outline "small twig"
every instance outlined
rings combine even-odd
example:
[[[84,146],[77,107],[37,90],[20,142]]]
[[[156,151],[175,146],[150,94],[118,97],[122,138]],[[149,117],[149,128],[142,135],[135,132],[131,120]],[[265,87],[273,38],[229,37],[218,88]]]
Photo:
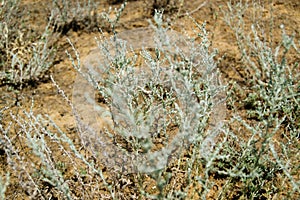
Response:
[[[182,17],[186,15],[187,16],[192,14],[196,12],[206,5],[207,3],[207,1],[206,1],[201,4],[195,9],[191,11],[184,14],[182,14],[178,17]]]

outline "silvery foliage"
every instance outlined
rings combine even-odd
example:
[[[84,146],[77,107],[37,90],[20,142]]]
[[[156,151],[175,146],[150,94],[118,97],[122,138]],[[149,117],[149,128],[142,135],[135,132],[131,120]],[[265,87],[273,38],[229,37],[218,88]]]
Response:
[[[156,25],[150,24],[149,28],[140,28],[116,34],[109,38],[101,37],[98,41],[98,48],[90,53],[88,57],[83,61],[82,66],[78,61],[78,66],[74,65],[79,74],[74,84],[73,101],[76,110],[80,116],[78,123],[81,130],[81,136],[93,154],[106,165],[124,173],[133,173],[137,172],[148,173],[164,168],[172,158],[178,155],[191,144],[200,144],[200,149],[203,156],[209,156],[215,144],[215,139],[219,134],[225,114],[224,94],[219,75],[212,54],[208,51],[209,44],[205,31],[202,35],[202,43],[198,43],[193,39],[165,27],[162,18],[162,13],[157,12],[154,18]],[[100,98],[103,103],[98,103]]]

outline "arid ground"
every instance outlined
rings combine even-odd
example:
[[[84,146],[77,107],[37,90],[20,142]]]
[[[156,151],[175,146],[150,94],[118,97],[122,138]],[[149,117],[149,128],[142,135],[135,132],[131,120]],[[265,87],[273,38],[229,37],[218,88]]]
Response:
[[[100,29],[106,37],[113,34],[109,23],[101,17],[101,13],[108,11],[110,7],[119,9],[123,2],[119,1],[99,0],[96,9],[88,13],[96,17],[95,21],[78,17],[63,23],[59,22],[50,25],[50,29],[53,33],[48,48],[54,47],[54,63],[38,79],[20,84],[12,84],[4,82],[1,86],[0,109],[7,108],[3,113],[2,122],[4,128],[9,126],[11,131],[9,136],[14,143],[19,154],[23,158],[31,160],[35,167],[40,164],[36,157],[31,155],[31,149],[24,144],[17,125],[12,116],[23,115],[23,110],[31,111],[35,114],[49,115],[58,127],[74,142],[75,146],[79,149],[81,144],[78,138],[77,124],[70,105],[62,95],[52,81],[51,77],[70,100],[72,100],[74,82],[78,74],[66,52],[67,50],[74,58],[75,54],[70,44],[70,40],[78,52],[81,60],[85,60],[97,45],[95,38],[101,37]],[[247,111],[256,105],[245,105],[245,100],[249,91],[242,91],[249,86],[249,73],[243,64],[235,33],[226,23],[224,17],[228,11],[226,0],[187,0],[177,3],[166,5],[143,0],[129,0],[115,28],[116,33],[149,26],[149,21],[153,20],[154,9],[164,8],[164,20],[169,24],[171,28],[183,34],[194,35],[198,30],[195,23],[201,24],[206,23],[206,28],[211,45],[210,50],[217,49],[218,53],[215,59],[225,85],[229,88],[240,88],[234,98],[227,99],[226,119],[229,123],[231,116],[239,115],[250,124],[256,125],[257,118],[249,116]],[[206,195],[206,199],[299,199],[299,158],[291,157],[290,162],[297,165],[292,176],[298,188],[293,193],[293,184],[279,173],[285,174],[284,170],[276,172],[277,178],[267,177],[264,181],[275,182],[270,185],[255,181],[248,184],[247,179],[234,182],[234,178],[227,179],[229,175],[210,174],[209,178],[214,184]],[[300,35],[300,0],[270,0],[268,1],[251,1],[264,7],[260,10],[255,10],[255,6],[250,6],[248,11],[242,16],[244,20],[245,32],[251,31],[251,24],[256,22],[264,25],[263,27],[271,41],[270,45],[275,46],[280,43],[282,36],[280,26],[284,25],[287,35],[294,35],[294,39],[299,47]],[[22,180],[27,180],[25,172],[20,173],[16,172],[22,168],[12,168],[14,160],[8,158],[7,149],[2,143],[1,136],[0,157],[1,176],[5,177],[10,173],[10,180],[5,193],[5,199],[69,199],[55,189],[55,186],[41,178],[35,180],[40,189],[31,191],[43,196],[30,193],[30,189],[23,189],[33,185],[22,185]],[[117,199],[152,199],[148,196],[143,196],[136,191],[145,191],[150,194],[158,194],[158,190],[153,177],[141,175],[137,177],[126,175],[112,178],[109,170],[94,161],[103,169],[104,175],[108,177],[109,184],[117,184],[115,191]],[[38,35],[44,31],[51,14],[51,6],[55,7],[54,3],[49,0],[21,0],[19,7],[22,12],[19,16],[25,29],[24,37],[28,38],[27,34]],[[60,165],[65,180],[70,181],[71,200],[77,195],[78,199],[102,199],[109,198],[109,191],[104,187],[95,189],[101,182],[97,176],[86,176],[79,181],[78,176],[73,170],[70,163]],[[172,176],[167,187],[184,191],[192,195],[186,195],[186,199],[200,199],[196,191],[202,189],[199,185],[193,184],[186,189],[187,183],[184,178],[188,175],[181,171],[180,164],[173,163],[167,170]],[[237,123],[233,123],[228,125],[233,132],[248,139],[246,128]],[[61,160],[62,153],[58,145],[52,140],[52,160]],[[252,192],[250,187],[245,190],[245,184],[265,185],[261,189],[255,190],[255,195],[246,196]],[[300,62],[300,54],[293,51],[288,56],[290,63]],[[298,146],[294,151],[294,155],[299,155],[299,135],[298,137]],[[89,158],[89,151],[81,149],[82,154]],[[279,140],[284,140],[279,133],[273,137]],[[272,167],[270,166],[265,168],[267,174]],[[234,164],[224,163],[225,168]],[[25,167],[30,169],[30,164],[26,163]],[[272,190],[272,184],[276,185],[276,189]],[[90,191],[86,195],[82,190]],[[221,192],[223,188],[231,188]],[[283,132],[285,127],[280,127]],[[114,18],[113,12],[110,16]],[[190,17],[185,14],[189,13]]]

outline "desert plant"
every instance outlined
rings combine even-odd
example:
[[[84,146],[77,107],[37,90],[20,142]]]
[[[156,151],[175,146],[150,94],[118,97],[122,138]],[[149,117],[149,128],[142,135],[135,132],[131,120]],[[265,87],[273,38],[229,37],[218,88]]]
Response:
[[[5,194],[7,187],[9,184],[9,172],[7,172],[7,174],[5,176],[5,181],[3,181],[3,177],[1,175],[0,178],[0,195],[1,199],[5,199]]]
[[[1,33],[0,40],[1,60],[0,66],[2,70],[5,66],[9,56],[9,47],[11,42],[18,33],[17,34],[17,29],[12,28],[14,27],[19,23],[15,20],[12,20],[17,16],[17,12],[19,4],[19,0],[12,0],[10,1],[2,1],[0,12],[0,29]]]
[[[110,194],[103,173],[96,163],[89,160],[92,158],[87,155],[82,154],[82,146],[73,143],[72,138],[68,137],[56,124],[48,115],[35,115],[32,106],[29,111],[23,110],[17,115],[10,111],[11,123],[6,126],[0,125],[0,135],[1,147],[5,153],[6,158],[3,164],[12,173],[6,175],[6,181],[1,190],[1,194],[6,196],[6,198],[15,198],[20,195],[25,195],[30,198],[47,199],[51,198],[68,199],[73,199],[77,197],[92,199],[94,196],[102,197],[106,194],[101,194],[96,190],[105,189],[109,193],[105,195],[113,198],[113,193]],[[9,192],[12,186],[15,193]],[[99,180],[94,182],[92,179]]]
[[[292,55],[299,56],[299,49],[294,37],[286,33],[283,24],[280,28],[282,39],[274,44],[263,35],[269,33],[256,19],[250,28],[245,25],[245,14],[254,6],[256,15],[261,9],[259,2],[254,5],[230,1],[224,16],[235,35],[245,73],[245,83],[234,83],[236,87],[228,87],[227,95],[232,111],[228,121],[224,121],[226,112],[224,87],[215,60],[216,51],[212,49],[205,26],[194,23],[197,29],[195,37],[175,32],[163,19],[162,12],[156,11],[153,20],[147,28],[137,28],[131,31],[116,32],[116,27],[126,4],[115,10],[116,17],[110,19],[111,13],[103,14],[113,32],[112,37],[105,37],[102,33],[96,41],[98,46],[86,59],[82,60],[79,53],[69,39],[74,52],[67,52],[78,75],[75,81],[71,100],[51,76],[52,82],[73,112],[77,125],[72,126],[69,132],[63,131],[50,116],[36,113],[34,101],[29,109],[14,109],[8,105],[0,109],[0,147],[1,171],[10,171],[0,175],[0,197],[8,199],[28,198],[37,199],[233,199],[299,199],[299,134],[300,130],[299,119],[299,67]],[[21,74],[17,73],[11,81],[15,83],[28,80],[24,74],[40,74],[33,69],[47,63],[47,42],[42,41],[33,47],[33,56],[23,65],[24,61],[17,53],[8,49],[7,54],[3,55],[3,69],[8,66],[21,67]],[[68,31],[70,21],[80,21],[82,16],[94,17],[84,9],[96,8],[91,4],[75,4],[71,2],[53,1],[61,28],[57,31]],[[1,50],[10,45],[8,24],[2,23]],[[6,1],[13,3],[10,11],[7,3],[3,12],[13,15],[18,6],[17,1]],[[5,65],[9,58],[14,65]],[[32,71],[24,70],[31,66]],[[47,35],[40,38],[47,40]]]
[[[70,30],[78,31],[79,30],[86,30],[90,31],[93,30],[97,30],[101,27],[100,25],[99,16],[97,13],[97,9],[98,3],[93,0],[87,0],[79,1],[81,0],[72,1],[52,0],[52,11],[55,17],[55,22],[53,23],[55,31],[65,34]]]
[[[235,195],[240,197],[253,199],[258,198],[262,198],[280,191],[281,195],[290,198],[296,198],[299,194],[299,179],[295,175],[299,169],[299,165],[295,159],[299,156],[299,150],[297,150],[299,127],[299,74],[298,63],[294,61],[288,61],[291,54],[299,55],[299,51],[293,37],[289,36],[285,33],[284,26],[281,24],[282,38],[278,45],[274,46],[271,32],[266,31],[261,21],[254,20],[251,27],[246,26],[245,19],[241,16],[248,16],[256,19],[257,16],[253,16],[249,13],[249,9],[255,7],[255,15],[262,11],[264,5],[258,4],[250,4],[241,1],[228,3],[228,9],[224,12],[225,20],[232,29],[236,37],[236,42],[239,48],[242,62],[246,72],[247,84],[239,86],[244,93],[244,99],[239,99],[244,105],[245,110],[238,109],[233,120],[239,128],[232,131],[232,141],[227,144],[235,144],[223,149],[230,158],[230,163],[224,160],[219,164],[226,168],[221,174],[231,177],[227,182],[229,191],[233,189],[239,181],[242,181],[242,187]],[[273,184],[272,180],[281,181],[285,180],[286,184],[280,185]],[[238,116],[243,112],[247,112],[246,119]],[[278,180],[279,173],[282,179]],[[235,95],[232,90],[230,95]],[[273,19],[270,19],[270,25]],[[240,130],[243,130],[243,135]]]
[[[9,84],[21,89],[23,85],[29,82],[33,82],[41,78],[48,69],[52,65],[54,52],[52,48],[49,47],[49,41],[52,33],[49,27],[50,22],[42,35],[28,36],[26,27],[22,29],[22,14],[21,9],[19,6],[19,1],[12,1],[6,1],[2,6],[0,16],[1,23],[0,26],[1,35],[0,42],[1,59],[0,74],[1,84]],[[50,21],[53,19],[50,16]]]
[[[226,21],[230,27],[234,30],[238,47],[241,53],[241,58],[244,64],[245,69],[249,72],[247,76],[250,92],[246,94],[247,98],[244,100],[245,106],[250,111],[249,115],[260,120],[267,118],[274,118],[286,116],[286,120],[285,123],[290,127],[299,127],[299,123],[297,119],[299,118],[299,84],[299,71],[298,63],[289,61],[289,56],[294,52],[299,55],[299,50],[294,41],[294,37],[286,34],[284,29],[284,25],[281,25],[282,38],[278,46],[273,47],[271,42],[265,38],[270,38],[268,34],[272,34],[264,30],[260,23],[255,23],[250,27],[245,27],[242,17],[246,11],[248,4],[239,3],[234,7],[228,4],[229,10],[232,12],[227,12]],[[245,33],[245,30],[249,30],[248,34]]]
[[[151,14],[153,15],[155,14],[155,10],[162,10],[166,13],[171,14],[179,14],[184,4],[184,0],[161,0],[163,1],[157,0],[152,0],[150,1],[144,1],[147,6],[146,7]]]
[[[77,61],[69,54],[75,68],[80,75],[74,85],[73,102],[77,111],[84,116],[78,123],[91,127],[83,136],[91,146],[91,151],[110,167],[117,169],[121,173],[150,173],[157,185],[158,195],[147,194],[155,198],[161,199],[174,194],[166,192],[169,178],[166,177],[165,168],[172,157],[179,156],[183,150],[192,144],[199,150],[197,155],[209,160],[213,160],[217,157],[214,153],[215,139],[219,135],[224,117],[224,98],[221,94],[223,89],[220,82],[214,59],[214,53],[210,53],[208,41],[204,26],[198,26],[203,33],[199,34],[202,38],[202,43],[196,44],[192,38],[184,37],[174,31],[168,29],[163,22],[161,12],[157,12],[154,18],[156,24],[147,29],[135,30],[131,33],[116,34],[109,39],[102,38],[98,43],[100,54],[92,55],[98,59],[88,57],[86,61],[82,63],[74,46]],[[95,121],[95,116],[100,116],[100,119],[110,121],[108,127],[100,127]],[[95,89],[101,101],[107,105],[109,112],[95,101]],[[153,37],[154,41],[144,46],[142,37]],[[129,40],[133,33],[140,41]],[[210,188],[205,188],[202,195],[206,194]],[[139,58],[146,64],[139,65]],[[140,55],[133,50],[140,49]],[[203,179],[208,180],[208,173]],[[212,126],[207,125],[209,119]],[[148,49],[154,48],[154,52]],[[143,194],[147,196],[144,190]],[[150,35],[146,35],[147,31]]]

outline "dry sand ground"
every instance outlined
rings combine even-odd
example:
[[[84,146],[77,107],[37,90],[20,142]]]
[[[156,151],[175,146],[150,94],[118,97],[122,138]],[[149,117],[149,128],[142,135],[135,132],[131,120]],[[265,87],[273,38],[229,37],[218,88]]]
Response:
[[[238,52],[233,33],[223,20],[221,8],[226,6],[226,1],[218,0],[207,1],[201,0],[195,0],[193,1],[187,0],[183,6],[180,14],[187,12],[194,12],[190,15],[200,24],[206,21],[207,25],[206,27],[210,34],[210,38],[212,42],[212,47],[217,48],[219,52],[218,58],[224,57],[221,61],[219,65],[223,78],[228,82],[232,80],[236,81],[240,84],[246,84],[245,72],[240,64],[240,56]],[[32,86],[25,87],[17,97],[18,100],[13,92],[7,92],[4,85],[2,88],[3,94],[8,102],[14,102],[20,106],[13,107],[16,112],[22,108],[28,109],[31,105],[31,99],[34,98],[34,111],[37,113],[49,114],[57,124],[64,131],[72,138],[72,134],[76,134],[76,124],[70,108],[60,95],[48,76],[43,81],[39,82]],[[97,30],[87,30],[84,26],[75,30],[71,29],[57,39],[57,50],[58,54],[56,58],[55,64],[50,70],[48,75],[52,75],[57,83],[65,92],[70,98],[72,95],[73,84],[77,74],[71,65],[70,61],[66,55],[64,50],[72,51],[66,39],[69,38],[74,44],[83,59],[88,56],[92,49],[96,48],[96,43],[94,38],[100,36]],[[300,0],[275,0],[270,1],[273,7],[274,26],[276,30],[274,34],[275,41],[281,39],[281,34],[279,30],[280,24],[284,24],[288,33],[295,33],[296,38],[299,39],[300,21]],[[127,6],[116,29],[119,32],[126,30],[131,30],[140,27],[148,27],[148,21],[151,17],[149,10],[145,10],[145,3],[141,0],[129,1]],[[42,0],[37,1],[25,0],[20,4],[31,13],[26,20],[33,30],[39,30],[46,24],[47,12],[46,8],[48,1]],[[182,15],[176,18],[176,13],[166,13],[165,17],[172,19],[172,28],[179,31],[184,30],[191,34],[195,25],[190,19]],[[101,1],[99,8],[99,12],[110,7],[119,7],[121,4],[110,4],[105,1]],[[265,3],[266,7],[262,18],[257,20],[266,20],[271,14],[268,9],[269,3]],[[19,193],[18,188],[9,187],[9,194]],[[112,34],[104,30],[105,35]],[[247,21],[247,16],[244,16],[248,24],[250,20]],[[215,198],[212,193],[210,198]],[[3,168],[5,163],[1,163]],[[266,28],[269,28],[266,22]],[[23,198],[17,195],[19,199]],[[300,58],[294,57],[295,60]],[[218,185],[215,189],[218,190]],[[228,112],[230,116],[230,110]]]

